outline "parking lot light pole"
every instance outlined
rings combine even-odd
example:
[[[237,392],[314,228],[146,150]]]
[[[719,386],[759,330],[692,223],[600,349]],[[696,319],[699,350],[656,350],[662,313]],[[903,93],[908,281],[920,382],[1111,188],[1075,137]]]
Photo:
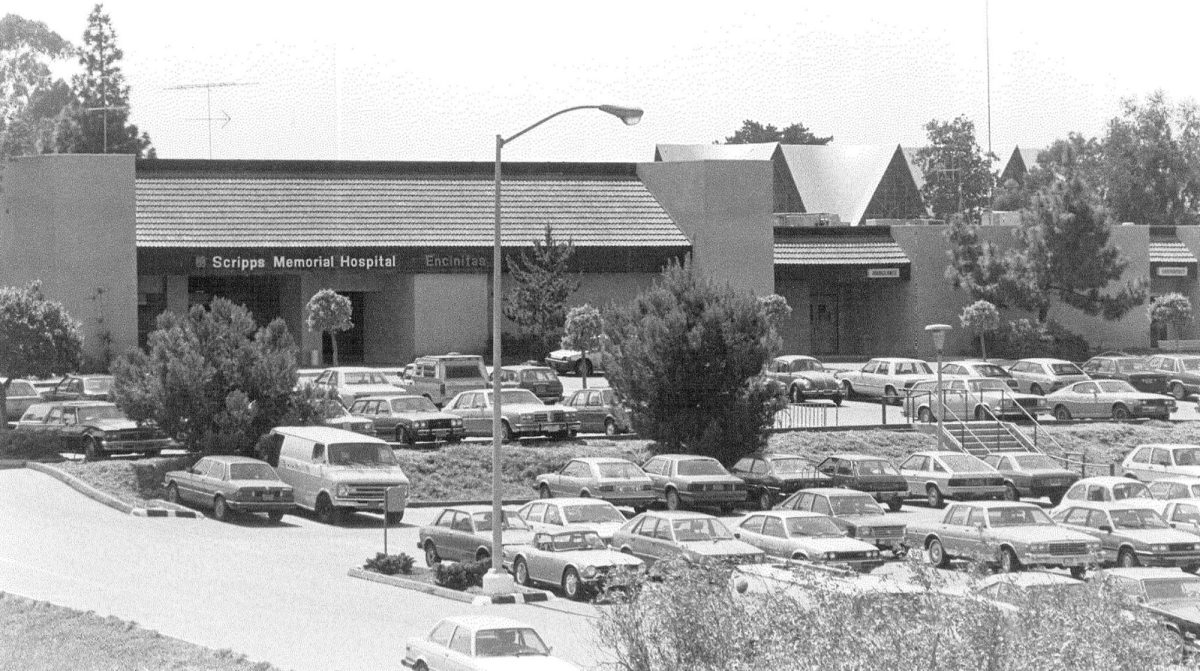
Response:
[[[507,138],[496,134],[494,174],[495,183],[492,297],[492,396],[492,544],[491,553],[492,569],[483,577],[483,591],[488,594],[511,593],[514,588],[512,579],[503,569],[502,522],[503,522],[501,464],[502,422],[501,383],[500,368],[502,364],[501,329],[502,302],[501,298],[502,266],[501,226],[502,222],[501,207],[502,152],[505,145],[553,118],[576,110],[596,109],[615,116],[627,125],[636,125],[644,115],[641,109],[607,105],[581,105],[563,109],[547,116]]]
[[[925,330],[931,334],[936,353],[937,397],[939,402],[937,409],[937,448],[939,452],[943,449],[944,393],[942,389],[942,357],[946,333],[952,329],[951,325],[941,324],[926,325]]]

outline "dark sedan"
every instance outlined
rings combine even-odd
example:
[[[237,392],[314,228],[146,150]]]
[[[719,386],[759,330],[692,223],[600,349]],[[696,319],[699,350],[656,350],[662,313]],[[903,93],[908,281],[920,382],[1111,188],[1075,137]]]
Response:
[[[1058,505],[1065,493],[1081,477],[1078,473],[1068,470],[1047,455],[1034,453],[1017,453],[1013,454],[992,454],[985,457],[984,462],[998,471],[1005,478],[1006,500],[1017,501],[1022,497],[1048,497],[1053,505]]]
[[[779,501],[796,491],[801,489],[830,486],[832,479],[819,471],[810,462],[796,455],[756,453],[742,458],[730,469],[730,473],[740,478],[746,483],[749,501],[758,505],[761,510],[769,510]]]
[[[1147,361],[1147,366],[1152,370],[1166,374],[1170,377],[1168,384],[1168,392],[1178,400],[1184,400],[1190,395],[1200,393],[1200,356],[1192,355],[1158,355],[1150,357]]]
[[[1109,379],[1126,381],[1139,391],[1148,393],[1165,394],[1169,392],[1170,375],[1161,371],[1152,370],[1144,358],[1133,356],[1098,356],[1090,359],[1081,366],[1082,370],[1093,379]]]
[[[869,494],[878,501],[885,502],[893,512],[901,509],[903,498],[908,494],[908,482],[890,462],[878,456],[855,454],[836,454],[828,457],[817,466],[818,470],[832,478],[832,486],[849,488]]]
[[[110,375],[71,375],[63,378],[50,390],[44,394],[44,400],[49,401],[106,401],[111,400],[111,391],[114,378]]]

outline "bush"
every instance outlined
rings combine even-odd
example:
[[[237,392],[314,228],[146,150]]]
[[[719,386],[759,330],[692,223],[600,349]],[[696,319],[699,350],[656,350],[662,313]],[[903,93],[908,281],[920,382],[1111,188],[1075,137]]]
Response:
[[[1006,323],[994,336],[993,355],[1000,358],[1018,359],[1041,356],[1077,361],[1088,359],[1089,345],[1083,337],[1070,331],[1053,320],[1048,321],[1043,325],[1028,319],[1020,319]]]
[[[444,587],[464,592],[467,588],[482,586],[482,577],[491,567],[490,559],[480,561],[463,563],[455,562],[439,562],[434,565],[434,577],[437,584]]]
[[[0,433],[0,459],[28,460],[53,462],[64,461],[60,453],[70,451],[66,442],[61,437],[23,431],[7,430]]]
[[[385,575],[395,575],[399,574],[410,575],[414,564],[414,558],[405,553],[397,555],[389,555],[381,552],[366,561],[362,568],[366,570],[376,572]]]

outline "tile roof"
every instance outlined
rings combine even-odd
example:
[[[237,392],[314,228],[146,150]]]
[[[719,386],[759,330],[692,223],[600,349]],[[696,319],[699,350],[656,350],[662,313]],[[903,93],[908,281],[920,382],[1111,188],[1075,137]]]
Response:
[[[1198,260],[1183,243],[1177,240],[1156,240],[1152,238],[1149,243],[1149,259],[1151,263],[1179,264],[1184,263],[1196,264]]]
[[[774,245],[774,264],[783,266],[894,265],[911,264],[910,260],[896,242],[889,238],[878,237],[812,236],[776,238]]]
[[[277,247],[491,247],[494,222],[493,180],[480,175],[451,177],[405,174],[356,174],[352,172],[316,174],[255,174],[243,171],[157,172],[140,170],[136,180],[136,246],[146,248]],[[608,176],[560,174],[506,178],[503,187],[503,238],[505,246],[528,245],[543,238],[546,225],[552,225],[556,239],[571,239],[577,246],[616,247],[683,247],[691,244],[643,183],[634,176],[616,174]]]

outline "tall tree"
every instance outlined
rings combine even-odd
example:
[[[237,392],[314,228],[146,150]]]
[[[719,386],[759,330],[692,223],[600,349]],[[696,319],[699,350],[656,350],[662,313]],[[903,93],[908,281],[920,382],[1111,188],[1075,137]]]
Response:
[[[5,378],[0,388],[0,418],[6,417],[6,401],[8,388],[14,378],[31,376],[42,377],[65,374],[77,369],[81,362],[83,338],[79,322],[73,320],[60,303],[48,299],[42,294],[40,283],[35,281],[23,288],[11,287],[0,287],[0,377]],[[0,432],[7,426],[0,421]]]
[[[554,239],[551,227],[546,226],[544,240],[536,241],[532,249],[525,249],[516,257],[508,257],[508,271],[515,285],[503,297],[502,314],[516,324],[522,337],[541,350],[547,350],[561,339],[566,316],[566,301],[579,287],[579,278],[570,271],[570,264],[576,252],[572,241],[559,242]]]
[[[49,152],[55,147],[53,136],[56,118],[71,100],[70,88],[64,81],[53,76],[51,66],[75,53],[72,45],[41,22],[31,21],[9,13],[0,20],[0,158]]]
[[[306,306],[305,324],[309,331],[329,334],[331,342],[333,365],[338,367],[339,363],[337,340],[337,333],[353,328],[352,315],[352,304],[349,298],[336,292],[332,289],[325,288],[319,291],[311,297]]]
[[[800,123],[794,123],[781,130],[773,125],[765,125],[752,120],[745,120],[742,127],[731,136],[725,138],[725,144],[737,144],[779,142],[785,144],[826,145],[833,140],[833,136],[821,137],[815,135],[807,127]]]
[[[104,13],[102,4],[96,4],[88,18],[88,25],[83,35],[83,46],[79,52],[79,62],[84,72],[73,77],[72,82],[77,100],[59,126],[57,150],[62,153],[117,153],[134,154],[143,158],[154,158],[155,152],[149,136],[128,122],[129,112],[129,87],[125,82],[120,65],[124,53],[117,45],[117,36],[108,13]]]
[[[988,208],[994,179],[991,167],[994,155],[984,154],[976,141],[974,123],[965,116],[960,116],[951,121],[932,120],[925,126],[929,144],[916,152],[915,160],[923,172],[925,180],[922,194],[936,218],[948,221],[954,216],[960,216],[972,224],[979,222],[984,209]]]

